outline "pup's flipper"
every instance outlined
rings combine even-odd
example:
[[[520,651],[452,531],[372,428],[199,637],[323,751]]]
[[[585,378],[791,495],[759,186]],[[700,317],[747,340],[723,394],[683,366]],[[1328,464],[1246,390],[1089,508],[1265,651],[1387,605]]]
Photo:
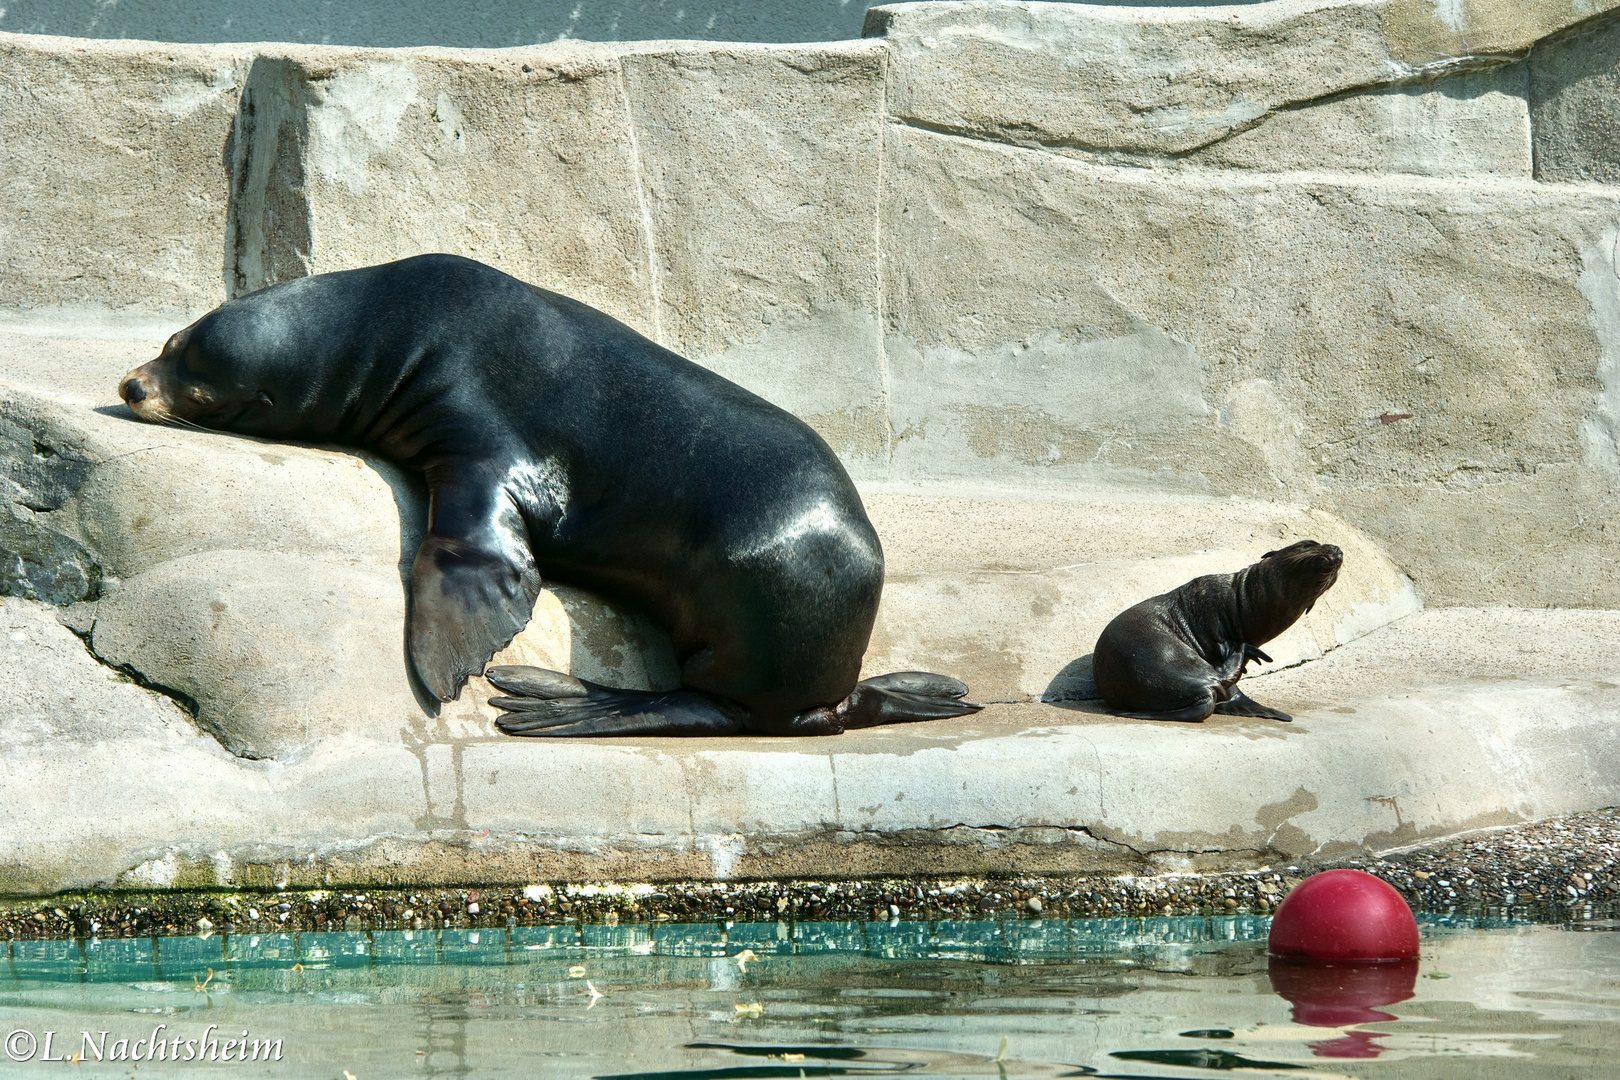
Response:
[[[1293,718],[1288,714],[1274,708],[1258,703],[1235,687],[1231,691],[1228,699],[1215,705],[1214,712],[1226,715],[1233,715],[1272,719],[1284,722],[1291,722]]]

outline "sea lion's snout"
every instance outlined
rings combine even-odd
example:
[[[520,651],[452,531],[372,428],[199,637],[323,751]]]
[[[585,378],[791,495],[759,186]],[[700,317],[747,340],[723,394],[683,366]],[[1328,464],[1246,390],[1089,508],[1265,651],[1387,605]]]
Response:
[[[1317,597],[1327,591],[1336,581],[1343,562],[1343,551],[1338,546],[1330,544],[1320,544],[1313,541],[1308,548],[1303,551],[1297,565],[1307,580],[1314,579],[1314,586]]]
[[[118,388],[119,396],[138,418],[147,421],[161,422],[171,417],[175,413],[169,395],[164,392],[164,385],[161,373],[154,369],[165,362],[161,355],[158,359],[132,370],[121,379]]]
[[[1338,568],[1343,562],[1343,550],[1334,544],[1324,544],[1313,541],[1306,541],[1284,550],[1281,554],[1294,556],[1298,561],[1317,565],[1326,568]]]

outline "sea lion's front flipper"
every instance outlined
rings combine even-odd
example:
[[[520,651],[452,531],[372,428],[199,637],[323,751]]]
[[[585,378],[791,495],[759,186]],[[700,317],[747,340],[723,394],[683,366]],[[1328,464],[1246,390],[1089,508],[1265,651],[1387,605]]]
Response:
[[[1276,709],[1258,703],[1235,687],[1230,692],[1228,699],[1215,705],[1214,712],[1226,715],[1233,715],[1272,719],[1285,722],[1291,722],[1293,718],[1288,714]]]
[[[419,548],[411,571],[408,625],[408,649],[415,672],[425,687],[442,701],[452,700],[468,677],[482,672],[487,661],[528,623],[541,585],[521,517],[503,489],[478,490],[472,481],[439,484],[433,490],[429,532]]]
[[[972,714],[981,710],[983,706],[961,700],[968,692],[967,684],[948,676],[925,672],[898,672],[871,678],[858,683],[847,699],[833,711],[844,729],[948,718]]]

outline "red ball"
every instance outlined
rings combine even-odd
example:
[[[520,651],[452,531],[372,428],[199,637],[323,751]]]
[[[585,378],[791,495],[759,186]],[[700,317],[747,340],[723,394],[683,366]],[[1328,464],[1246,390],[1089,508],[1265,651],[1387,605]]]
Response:
[[[1275,957],[1326,962],[1369,962],[1411,960],[1419,955],[1419,934],[1410,907],[1395,889],[1376,877],[1358,870],[1334,869],[1311,876],[1294,888],[1278,907],[1271,925],[1267,950]]]

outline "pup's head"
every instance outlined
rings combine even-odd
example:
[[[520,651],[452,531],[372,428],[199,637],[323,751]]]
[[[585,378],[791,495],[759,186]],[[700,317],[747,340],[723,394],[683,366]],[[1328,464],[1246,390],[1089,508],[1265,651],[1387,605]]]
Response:
[[[1305,540],[1265,554],[1260,561],[1238,573],[1235,583],[1240,595],[1239,622],[1246,642],[1258,646],[1279,635],[1310,610],[1318,598],[1334,584],[1343,560],[1342,551],[1337,546]]]
[[[1316,600],[1335,583],[1343,560],[1342,550],[1335,545],[1319,543],[1313,540],[1302,540],[1281,549],[1264,553],[1259,565],[1284,582],[1290,595],[1296,595],[1307,601],[1301,614],[1309,611]]]

